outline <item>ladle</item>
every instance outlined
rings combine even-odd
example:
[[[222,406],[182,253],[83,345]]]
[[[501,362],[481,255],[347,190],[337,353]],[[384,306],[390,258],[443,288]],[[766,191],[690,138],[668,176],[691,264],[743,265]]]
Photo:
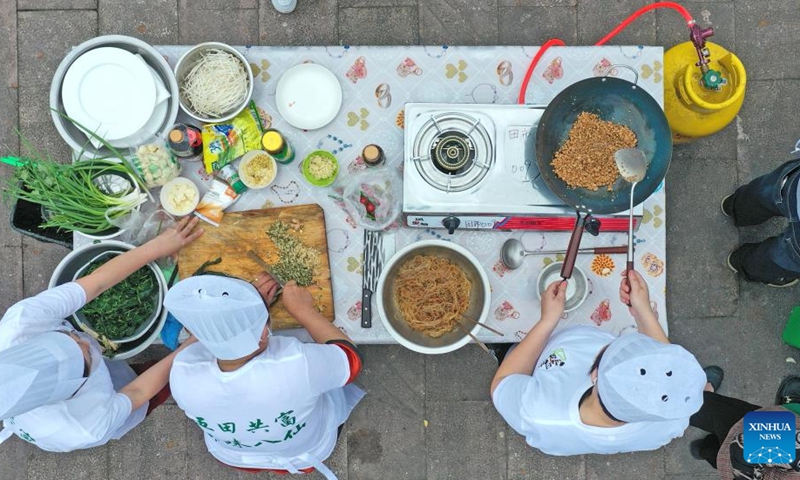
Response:
[[[636,185],[645,178],[647,167],[645,154],[642,150],[635,148],[618,149],[613,156],[621,177],[632,184],[630,195],[629,223],[628,240],[627,260],[626,271],[632,271],[634,267],[633,222],[634,193]],[[630,280],[628,277],[627,281],[630,287]]]
[[[521,241],[515,238],[509,238],[503,245],[501,252],[501,259],[506,267],[513,270],[521,266],[526,255],[546,255],[565,254],[566,250],[547,250],[533,251],[525,249]],[[624,246],[614,246],[610,247],[590,247],[577,249],[579,253],[612,254],[626,253],[628,247]]]

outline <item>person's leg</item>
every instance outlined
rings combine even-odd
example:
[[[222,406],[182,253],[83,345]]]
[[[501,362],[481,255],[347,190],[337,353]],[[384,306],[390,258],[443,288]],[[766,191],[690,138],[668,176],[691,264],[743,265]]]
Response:
[[[731,427],[749,412],[761,408],[761,407],[738,399],[706,391],[704,394],[704,400],[701,409],[690,418],[690,425],[715,435],[720,442],[725,439]]]
[[[717,463],[716,459],[722,444],[715,434],[710,434],[703,438],[692,442],[691,441],[690,449],[691,453],[694,458],[701,459],[707,461],[713,468],[717,469]]]
[[[785,215],[789,220],[789,224],[783,233],[759,243],[745,244],[736,249],[729,257],[729,264],[736,271],[742,273],[747,280],[764,282],[774,286],[783,286],[789,284],[800,277],[800,216],[798,212],[798,188],[800,188],[800,170],[789,176],[786,183],[782,189],[782,199],[781,208],[785,211]]]
[[[800,167],[800,160],[790,160],[768,174],[763,175],[740,187],[730,196],[723,201],[723,211],[733,218],[735,225],[740,226],[756,225],[775,216],[788,216],[785,199],[781,195],[781,189],[784,178]]]

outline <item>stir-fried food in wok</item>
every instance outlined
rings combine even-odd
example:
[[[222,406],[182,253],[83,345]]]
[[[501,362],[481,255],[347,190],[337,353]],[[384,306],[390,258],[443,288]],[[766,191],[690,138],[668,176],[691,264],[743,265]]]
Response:
[[[573,188],[582,187],[593,191],[606,186],[609,190],[620,174],[614,160],[614,153],[619,149],[636,147],[637,143],[636,135],[630,128],[608,121],[603,120],[595,114],[582,111],[568,134],[567,140],[556,153],[551,163],[556,175]]]

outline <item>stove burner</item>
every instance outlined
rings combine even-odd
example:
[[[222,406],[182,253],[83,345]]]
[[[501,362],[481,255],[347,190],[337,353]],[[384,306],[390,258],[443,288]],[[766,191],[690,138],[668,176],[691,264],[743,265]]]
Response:
[[[479,119],[460,112],[449,112],[431,116],[420,128],[415,137],[412,158],[420,174],[429,185],[446,192],[460,192],[478,185],[494,162],[494,153],[491,137]]]
[[[461,132],[455,131],[445,131],[434,141],[431,147],[431,155],[434,165],[442,172],[446,174],[455,175],[462,173],[469,169],[474,161],[476,153],[471,140],[468,136]]]

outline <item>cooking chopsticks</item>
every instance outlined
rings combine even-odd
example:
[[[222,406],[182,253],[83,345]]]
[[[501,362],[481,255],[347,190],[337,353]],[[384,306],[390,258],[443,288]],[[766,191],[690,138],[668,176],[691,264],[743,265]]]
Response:
[[[475,324],[479,325],[484,328],[500,336],[504,336],[504,334],[493,328],[470,317],[463,314],[461,316],[466,319]]]
[[[493,358],[495,358],[494,354],[490,351],[486,345],[476,337],[465,327],[460,323],[456,324],[465,332],[469,335],[474,342],[483,350]]]

